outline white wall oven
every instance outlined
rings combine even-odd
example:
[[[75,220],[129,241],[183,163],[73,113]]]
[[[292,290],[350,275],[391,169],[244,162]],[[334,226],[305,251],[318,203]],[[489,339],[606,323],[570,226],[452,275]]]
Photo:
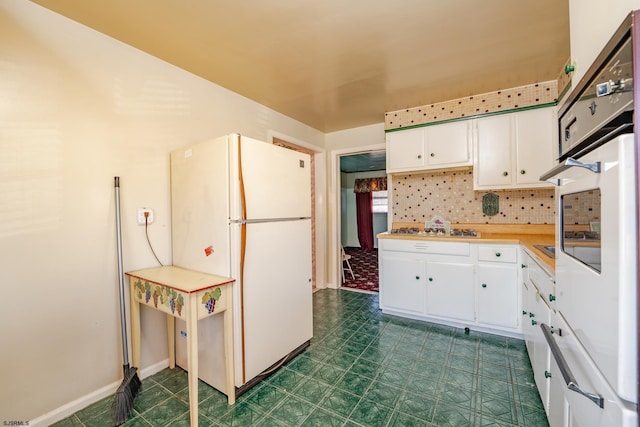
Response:
[[[634,64],[635,28],[640,17],[631,13],[559,112],[559,165],[542,177],[557,184],[558,214],[556,254],[556,295],[557,326],[563,333],[552,333],[548,324],[542,326],[554,359],[567,386],[564,396],[567,406],[565,426],[637,426],[638,386],[637,270],[638,266],[636,172],[637,141],[634,132],[634,82],[638,69]]]

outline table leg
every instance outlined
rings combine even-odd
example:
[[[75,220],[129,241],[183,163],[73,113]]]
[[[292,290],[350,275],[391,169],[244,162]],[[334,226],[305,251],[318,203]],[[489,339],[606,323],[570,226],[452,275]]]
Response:
[[[169,363],[169,368],[174,370],[175,366],[175,320],[174,316],[167,314],[167,339],[168,343]]]
[[[135,297],[135,289],[133,285],[133,278],[130,282],[130,288],[131,334],[131,366],[140,369],[140,306]]]
[[[232,289],[228,289],[226,293],[228,298],[227,304],[227,308],[224,312],[224,325],[223,329],[224,347],[225,362],[226,382],[226,388],[228,399],[228,405],[233,405],[235,402],[236,393],[235,392],[234,345],[233,316],[233,308]]]
[[[188,369],[189,406],[190,408],[190,427],[198,427],[198,353],[197,314],[197,300],[196,293],[189,295],[189,310],[187,318],[187,347]]]

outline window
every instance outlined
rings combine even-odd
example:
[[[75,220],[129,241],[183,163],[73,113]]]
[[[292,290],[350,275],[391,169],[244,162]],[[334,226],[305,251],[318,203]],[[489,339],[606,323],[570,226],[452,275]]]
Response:
[[[388,193],[385,189],[385,191],[372,191],[372,213],[388,213]]]

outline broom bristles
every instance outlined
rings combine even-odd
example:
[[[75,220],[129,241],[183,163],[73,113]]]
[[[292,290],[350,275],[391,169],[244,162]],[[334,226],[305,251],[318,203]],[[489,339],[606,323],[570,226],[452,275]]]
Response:
[[[135,399],[140,391],[142,384],[137,374],[137,368],[130,368],[125,365],[125,375],[123,381],[116,391],[114,404],[115,408],[114,425],[118,426],[127,421],[133,409]]]

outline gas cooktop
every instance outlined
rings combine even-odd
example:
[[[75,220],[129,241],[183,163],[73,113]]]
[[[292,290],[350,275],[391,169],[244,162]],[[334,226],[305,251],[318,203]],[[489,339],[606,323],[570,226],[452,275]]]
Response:
[[[479,233],[472,229],[451,229],[448,234],[444,228],[426,228],[423,232],[417,227],[401,227],[390,230],[391,235],[392,234],[413,235],[443,237],[467,237],[472,238],[479,237]]]

